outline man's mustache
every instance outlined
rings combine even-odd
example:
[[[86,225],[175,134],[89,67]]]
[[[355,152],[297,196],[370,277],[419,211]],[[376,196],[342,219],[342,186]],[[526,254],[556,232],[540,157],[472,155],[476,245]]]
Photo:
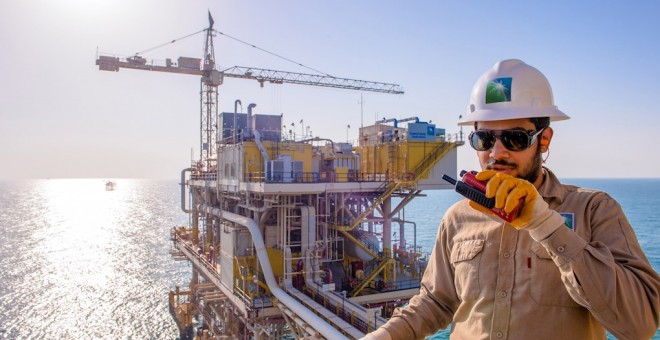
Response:
[[[496,160],[491,158],[486,164],[487,167],[492,167],[493,165],[497,165],[509,167],[516,167],[516,165],[515,163],[511,163],[504,160]]]

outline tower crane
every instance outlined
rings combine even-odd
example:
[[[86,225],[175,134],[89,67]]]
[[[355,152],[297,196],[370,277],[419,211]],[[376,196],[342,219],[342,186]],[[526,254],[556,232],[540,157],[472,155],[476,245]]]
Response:
[[[96,60],[99,70],[117,72],[121,68],[174,73],[201,76],[200,107],[200,160],[210,161],[216,153],[216,139],[215,135],[218,105],[218,87],[222,84],[225,77],[257,80],[263,88],[264,83],[282,84],[286,83],[355,90],[394,94],[403,94],[403,90],[396,84],[334,77],[329,75],[311,74],[265,69],[252,67],[238,66],[222,69],[216,68],[213,38],[216,32],[213,28],[214,22],[209,12],[209,26],[204,30],[206,35],[203,59],[186,57],[179,57],[176,62],[166,59],[164,64],[160,61],[146,59],[138,54],[128,57],[119,57],[111,55],[98,55]]]

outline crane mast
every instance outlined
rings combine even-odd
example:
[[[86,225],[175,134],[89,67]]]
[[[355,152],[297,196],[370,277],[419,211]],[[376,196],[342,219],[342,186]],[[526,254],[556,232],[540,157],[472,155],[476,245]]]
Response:
[[[215,60],[213,42],[213,21],[209,13],[209,27],[206,31],[206,35],[203,68],[204,74],[201,80],[200,138],[200,159],[206,161],[207,170],[211,165],[210,163],[216,152],[214,133],[217,125],[218,93],[218,86],[222,83],[221,78],[215,77]]]

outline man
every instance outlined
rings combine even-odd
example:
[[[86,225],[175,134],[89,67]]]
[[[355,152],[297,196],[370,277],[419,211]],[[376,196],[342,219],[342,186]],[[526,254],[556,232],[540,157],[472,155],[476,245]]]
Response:
[[[606,339],[606,329],[619,339],[650,339],[658,328],[660,279],[641,250],[633,230],[617,202],[605,193],[561,184],[553,173],[543,166],[542,154],[548,151],[553,137],[551,122],[570,118],[554,106],[552,92],[546,77],[536,69],[519,60],[504,60],[496,64],[479,79],[473,88],[467,115],[460,125],[474,124],[475,130],[469,137],[469,143],[476,151],[483,170],[476,176],[478,180],[487,181],[486,196],[495,198],[495,206],[510,213],[523,201],[519,215],[509,223],[474,202],[463,200],[451,207],[443,218],[419,294],[413,297],[405,308],[397,309],[391,319],[376,331],[366,336],[367,339],[399,339],[422,338],[450,325],[453,339]]]

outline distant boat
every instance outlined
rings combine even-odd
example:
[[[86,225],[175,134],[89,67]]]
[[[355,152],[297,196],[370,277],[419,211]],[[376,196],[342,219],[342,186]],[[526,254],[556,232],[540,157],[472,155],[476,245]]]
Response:
[[[111,181],[107,181],[105,185],[105,190],[108,191],[113,191],[115,189],[116,185],[117,184]]]

